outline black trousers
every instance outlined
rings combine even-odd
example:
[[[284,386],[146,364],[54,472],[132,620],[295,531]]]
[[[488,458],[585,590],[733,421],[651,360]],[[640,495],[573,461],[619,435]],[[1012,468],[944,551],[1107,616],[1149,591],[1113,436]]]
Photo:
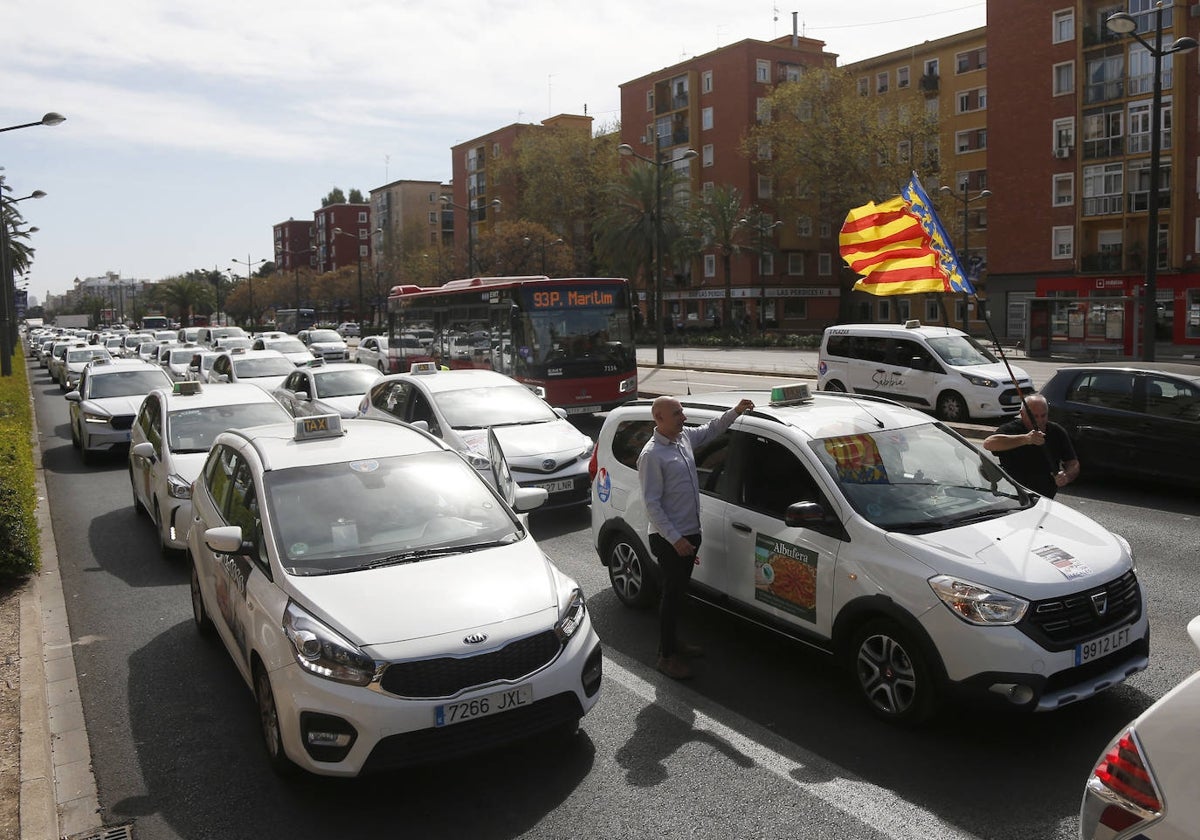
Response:
[[[695,553],[681,558],[671,543],[658,534],[650,534],[650,546],[661,570],[660,638],[659,655],[663,657],[674,656],[679,643],[676,630],[679,613],[695,563]],[[684,536],[698,552],[701,542],[700,534],[693,534]]]

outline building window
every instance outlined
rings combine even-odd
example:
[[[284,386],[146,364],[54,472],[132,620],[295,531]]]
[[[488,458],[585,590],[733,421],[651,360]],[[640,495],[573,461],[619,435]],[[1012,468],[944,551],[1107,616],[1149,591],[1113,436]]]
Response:
[[[812,224],[811,217],[805,216],[797,217],[797,235],[803,237],[810,237],[812,234]]]
[[[368,213],[365,211],[360,211],[358,214],[358,223],[363,224],[367,223],[367,219]],[[365,234],[365,232],[360,232],[360,236]]]
[[[1074,173],[1067,173],[1053,175],[1053,205],[1057,207],[1073,205],[1074,201]]]
[[[819,226],[819,236],[823,239],[828,239],[831,235],[831,228],[829,222],[822,222]]]
[[[703,270],[705,278],[712,278],[716,276],[716,256],[713,254],[705,254],[703,258]]]
[[[957,109],[957,113],[961,114],[974,112],[986,109],[986,88],[978,88],[959,92],[956,99]]]
[[[790,82],[796,82],[800,80],[804,69],[802,65],[796,64],[785,64],[783,74],[784,80]]]
[[[896,298],[897,322],[902,323],[907,322],[911,317],[911,301],[907,298]]]
[[[707,144],[702,147],[702,167],[710,167],[713,165],[714,153],[714,148],[712,144]]]
[[[770,160],[772,157],[772,148],[769,140],[760,140],[758,144],[757,156],[759,160]]]
[[[1128,190],[1129,204],[1127,211],[1132,212],[1148,212],[1148,201],[1151,187],[1150,172],[1150,162],[1147,158],[1129,161],[1126,185]],[[1170,207],[1171,167],[1169,161],[1160,164],[1158,188],[1160,207]]]
[[[1105,109],[1083,114],[1083,159],[1091,159],[1123,154],[1124,148],[1124,133],[1123,128],[1124,110],[1119,104]]]
[[[932,59],[929,59],[924,62],[924,74],[926,77],[935,78],[939,75],[939,60],[936,58]]]
[[[1101,56],[1086,63],[1086,82],[1084,98],[1085,104],[1098,103],[1120,98],[1124,91],[1124,55]]]
[[[808,320],[807,307],[807,300],[803,298],[784,298],[779,301],[782,306],[783,312],[783,317],[790,320]]]
[[[646,110],[653,113],[655,105],[654,93],[653,89],[646,92]]]
[[[787,274],[790,276],[803,276],[805,272],[804,257],[804,252],[791,252],[787,254]]]
[[[761,83],[770,83],[770,60],[756,60],[756,80]]]
[[[1123,212],[1124,173],[1122,162],[1083,167],[1083,215],[1088,216],[1114,214]]]
[[[979,128],[956,132],[955,137],[955,144],[956,152],[961,154],[979,150],[983,150],[987,148],[987,128]]]
[[[818,253],[818,274],[821,276],[832,276],[832,258],[830,253],[826,252]]]
[[[501,154],[501,147],[498,142],[492,144],[492,155],[493,159],[498,159]]]
[[[939,299],[935,297],[926,297],[924,309],[925,311],[924,320],[929,323],[936,323],[940,317],[940,310]]]
[[[771,276],[774,274],[773,253],[769,252],[765,252],[759,255],[758,263],[760,276]]]
[[[900,162],[906,164],[911,163],[911,141],[907,140],[901,140],[897,146],[897,157]]]
[[[1073,259],[1073,226],[1061,226],[1052,228],[1052,259]]]
[[[711,181],[707,181],[702,183],[702,199],[705,204],[708,204],[712,202],[712,198],[715,188],[715,183]]]
[[[892,320],[891,313],[891,301],[886,298],[878,300],[876,308],[877,314],[876,320],[879,322],[889,322]]]
[[[1053,95],[1065,95],[1074,93],[1074,60],[1053,65],[1052,69],[1053,77]]]
[[[756,113],[757,121],[761,124],[769,124],[771,121],[771,108],[770,101],[765,98],[758,98],[756,101]]]
[[[869,93],[869,79],[865,77],[859,79],[857,84],[859,96],[867,96]]]
[[[886,70],[877,74],[876,85],[876,90],[878,94],[886,93],[889,88],[889,74]]]
[[[759,198],[768,199],[772,197],[772,178],[764,175],[759,175],[757,181],[757,195]]]
[[[1075,145],[1075,122],[1074,117],[1055,119],[1053,125],[1054,141],[1054,149],[1073,149]]]
[[[701,75],[701,89],[702,93],[711,93],[713,90],[713,71],[704,71]]]
[[[1130,46],[1128,71],[1126,81],[1125,95],[1132,96],[1143,94],[1151,94],[1153,90],[1154,60],[1151,54],[1146,48],[1139,45]],[[1162,90],[1168,90],[1172,88],[1172,54],[1167,54],[1162,58],[1161,75]]]
[[[711,130],[713,127],[713,107],[709,106],[701,109],[701,126],[702,130]]]
[[[938,99],[934,97],[931,97],[926,99],[925,109],[927,118],[936,123],[939,118],[940,108]]]
[[[1052,12],[1052,43],[1063,43],[1074,39],[1074,9],[1064,9]]]
[[[982,47],[956,54],[955,60],[956,68],[955,70],[956,74],[960,74],[986,68],[987,64],[986,47]]]
[[[431,224],[438,224],[438,213],[435,211],[430,211],[428,214],[428,222]]]
[[[1148,154],[1151,150],[1151,104],[1143,101],[1128,104],[1128,136],[1126,154]],[[1172,106],[1170,97],[1165,97],[1160,112],[1160,146],[1163,151],[1172,149]]]
[[[910,83],[910,69],[908,66],[897,68],[897,89],[905,89],[909,87]]]

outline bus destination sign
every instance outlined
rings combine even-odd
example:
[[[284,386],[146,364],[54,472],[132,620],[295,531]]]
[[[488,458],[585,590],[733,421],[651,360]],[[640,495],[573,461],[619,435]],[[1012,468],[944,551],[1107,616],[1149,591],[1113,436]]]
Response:
[[[603,306],[613,306],[616,302],[616,295],[608,288],[569,288],[531,291],[530,298],[533,310],[581,308]]]

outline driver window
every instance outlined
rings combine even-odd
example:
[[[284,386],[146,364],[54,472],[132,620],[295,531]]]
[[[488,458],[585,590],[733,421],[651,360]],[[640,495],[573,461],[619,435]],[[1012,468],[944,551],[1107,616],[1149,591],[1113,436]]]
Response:
[[[429,431],[436,436],[441,436],[440,429],[428,398],[421,392],[413,390],[411,405],[408,415],[408,422],[412,423],[424,421],[428,424]]]
[[[732,436],[731,432],[726,431],[716,439],[706,444],[694,453],[700,491],[722,496],[727,485],[725,465]]]
[[[821,502],[822,498],[817,485],[807,468],[794,453],[778,442],[761,437],[748,435],[744,451],[745,461],[742,471],[742,482],[740,503],[746,507],[782,520],[789,506],[798,502],[808,501]]]

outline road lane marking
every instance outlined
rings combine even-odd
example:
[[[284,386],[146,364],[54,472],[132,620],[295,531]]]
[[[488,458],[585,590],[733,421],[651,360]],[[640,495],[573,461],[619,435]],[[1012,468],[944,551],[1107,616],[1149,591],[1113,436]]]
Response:
[[[863,822],[893,840],[927,840],[932,837],[982,840],[898,796],[891,791],[867,781],[730,710],[712,702],[685,686],[650,673],[653,683],[634,672],[649,673],[649,669],[634,660],[608,649],[605,653],[604,674],[648,703],[656,705],[694,729],[707,732],[725,741],[763,769],[852,818]],[[797,777],[824,779],[818,782],[804,781]]]

